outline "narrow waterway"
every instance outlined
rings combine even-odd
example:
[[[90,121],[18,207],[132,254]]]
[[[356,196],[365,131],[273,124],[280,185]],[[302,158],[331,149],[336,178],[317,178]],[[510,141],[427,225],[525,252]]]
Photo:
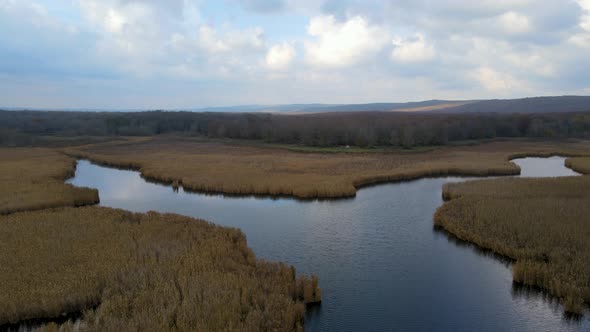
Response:
[[[76,174],[69,182],[77,186],[98,188],[100,197],[100,205],[140,212],[151,210],[176,213],[208,220],[218,224],[240,228],[247,236],[249,245],[258,257],[293,264],[300,273],[314,273],[318,275],[323,293],[323,304],[308,311],[304,327],[309,331],[544,331],[590,331],[590,321],[587,316],[579,320],[567,319],[557,302],[539,292],[521,289],[513,285],[509,263],[483,253],[470,246],[459,243],[433,228],[433,213],[442,204],[441,191],[444,183],[468,180],[464,178],[430,178],[407,182],[387,184],[361,189],[353,199],[322,201],[305,201],[249,197],[241,198],[189,193],[180,189],[177,193],[170,187],[147,182],[136,172],[98,166],[86,161],[79,161]],[[564,157],[526,158],[513,160],[522,167],[522,176],[569,176],[577,174],[564,166]]]

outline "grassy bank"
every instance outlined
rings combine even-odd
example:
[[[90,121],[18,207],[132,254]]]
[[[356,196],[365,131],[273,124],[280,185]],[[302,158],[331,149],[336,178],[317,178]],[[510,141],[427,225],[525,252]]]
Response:
[[[247,247],[245,238],[239,231],[176,215],[134,214],[125,211],[94,207],[69,208],[15,213],[22,210],[91,204],[96,191],[65,186],[62,181],[73,173],[74,158],[43,149],[5,149],[0,151],[3,185],[1,206],[9,215],[0,216],[0,318],[0,324],[84,310],[84,323],[89,330],[301,330],[304,303],[318,301],[320,296],[316,278],[296,278],[294,269],[284,265],[257,260]],[[68,154],[113,166],[137,169],[147,178],[166,183],[178,182],[190,190],[230,194],[286,195],[304,198],[353,196],[360,187],[382,182],[406,180],[427,176],[517,174],[519,168],[507,160],[516,156],[564,154],[573,156],[588,155],[590,143],[585,141],[559,142],[506,141],[470,146],[447,147],[412,153],[304,153],[269,147],[239,146],[224,143],[160,137],[106,143],[65,149]],[[514,269],[515,280],[547,289],[564,300],[569,311],[577,312],[590,297],[587,280],[580,276],[590,276],[588,247],[583,241],[590,233],[583,222],[588,214],[588,179],[570,183],[558,178],[555,183],[478,181],[474,187],[445,187],[445,197],[452,200],[437,212],[436,223],[459,237],[517,260]],[[570,162],[583,166],[586,159],[572,158]],[[522,222],[514,223],[514,216],[522,216]]]
[[[47,149],[13,148],[0,148],[0,182],[1,186],[0,193],[0,214],[12,213],[17,211],[32,210],[64,206],[77,206],[98,203],[98,193],[95,189],[79,188],[63,183],[65,179],[73,176],[75,168],[75,160],[60,153]]]
[[[514,280],[525,285],[542,288],[563,301],[568,312],[581,314],[584,310],[584,303],[590,303],[590,237],[590,176],[578,177],[531,179],[516,178],[472,181],[445,185],[443,195],[448,202],[438,209],[435,215],[435,223],[460,239],[472,242],[483,248],[514,259],[513,272]]]
[[[216,226],[207,222],[176,215],[151,213],[139,214],[99,207],[74,207],[98,203],[98,193],[95,189],[78,188],[62,183],[75,171],[75,159],[48,149],[6,148],[0,150],[0,284],[0,326],[28,320],[59,317],[66,313],[82,312],[82,323],[85,330],[301,330],[305,304],[321,300],[317,277],[296,276],[294,268],[283,264],[258,260],[247,246],[245,237],[239,230]],[[74,326],[65,324],[66,329]]]
[[[566,161],[566,166],[570,168],[579,173],[586,174],[590,174],[590,158],[586,157],[586,158],[582,157],[579,157],[575,158],[568,158]]]
[[[519,174],[519,168],[508,160],[514,155],[563,153],[573,156],[587,154],[590,149],[590,141],[560,142],[517,141],[494,142],[480,145],[445,147],[414,153],[309,153],[294,152],[279,148],[233,145],[227,143],[195,141],[185,138],[158,138],[93,145],[65,150],[68,154],[108,165],[140,170],[145,179],[167,183],[177,182],[189,190],[201,192],[246,195],[291,196],[301,198],[334,198],[354,196],[359,187],[385,182],[415,179],[420,177],[454,175],[478,176]]]
[[[320,299],[316,278],[296,278],[294,268],[285,265],[258,260],[247,246],[245,237],[239,230],[216,226],[207,222],[177,215],[152,213],[140,214],[100,207],[81,207],[16,213],[0,217],[0,291],[0,324],[41,317],[56,317],[62,313],[80,311],[98,306],[96,310],[85,310],[82,320],[89,330],[247,330],[301,330],[305,302],[314,302]]]

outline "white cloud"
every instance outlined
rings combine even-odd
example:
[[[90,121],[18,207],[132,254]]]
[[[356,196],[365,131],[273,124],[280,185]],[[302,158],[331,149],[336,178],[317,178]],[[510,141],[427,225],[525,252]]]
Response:
[[[222,1],[212,7],[199,0],[0,0],[0,70],[4,91],[0,91],[0,99],[16,100],[12,93],[26,84],[11,88],[10,82],[31,78],[31,85],[37,84],[39,92],[46,86],[62,86],[63,105],[67,105],[68,96],[79,95],[80,103],[110,100],[116,106],[138,102],[143,106],[159,100],[159,107],[192,106],[197,103],[229,103],[340,102],[442,98],[485,98],[558,93],[577,93],[587,87],[590,66],[590,0],[547,1],[537,0],[483,0],[476,2],[464,0],[433,1],[429,0],[370,1],[362,0],[279,0],[272,6],[263,6],[265,1],[249,1],[257,6],[239,6],[233,1]],[[83,78],[87,84],[83,90],[63,77]],[[98,79],[113,80],[100,84],[91,83]],[[128,93],[134,94],[134,99],[125,99]]]
[[[522,70],[526,70],[534,73],[541,76],[548,77],[553,77],[557,74],[557,69],[553,63],[542,56],[538,54],[534,53],[529,54],[515,53],[506,53],[503,57],[508,63]]]
[[[101,27],[108,32],[115,34],[126,32],[125,27],[133,28],[140,23],[146,23],[151,18],[155,18],[149,6],[145,4],[134,2],[120,4],[116,1],[111,1],[107,0],[101,1],[91,1],[80,1],[80,7],[91,23]]]
[[[526,88],[525,84],[519,81],[509,74],[497,71],[492,68],[488,67],[479,67],[471,72],[470,75],[473,79],[477,80],[485,89],[491,92],[498,93],[510,92],[510,91],[515,89],[522,90]]]
[[[588,32],[590,32],[590,0],[577,0],[577,2],[582,9],[583,9],[585,13],[581,18],[579,25],[582,29]]]
[[[528,17],[524,15],[517,13],[513,11],[509,11],[499,16],[498,18],[500,25],[503,31],[510,34],[521,34],[530,32],[532,28],[531,23]]]
[[[590,12],[590,0],[576,0],[579,5],[585,10]]]
[[[200,47],[211,53],[228,52],[237,50],[252,49],[259,49],[263,48],[265,44],[264,37],[264,31],[260,28],[252,28],[244,30],[230,30],[221,34],[214,28],[208,25],[202,25],[199,29],[199,38],[198,42]]]
[[[171,19],[147,2],[132,2],[112,0],[86,0],[80,2],[80,7],[91,28],[98,34],[97,48],[103,57],[133,57],[135,61],[142,62],[151,57],[160,50],[160,45],[166,42],[168,35],[167,27],[171,24]]]
[[[124,17],[116,11],[114,9],[110,9],[106,17],[105,22],[105,26],[108,31],[115,33],[120,33],[123,27],[126,22]]]
[[[579,26],[581,30],[568,38],[569,43],[580,48],[590,49],[590,0],[577,0],[577,2],[584,12],[580,19]]]
[[[259,27],[235,29],[229,24],[213,25],[202,22],[201,14],[195,4],[181,0],[168,1],[152,0],[139,1],[105,0],[80,0],[80,8],[98,37],[96,42],[98,54],[103,58],[108,59],[123,71],[142,78],[149,77],[166,76],[173,79],[199,79],[210,78],[223,79],[252,71],[257,59],[265,52],[266,45],[264,30]]]
[[[230,47],[227,43],[219,38],[217,34],[216,30],[207,25],[202,25],[199,30],[199,38],[200,46],[206,50],[213,53],[220,52],[229,51]]]
[[[583,48],[590,49],[590,34],[586,33],[579,33],[570,37],[568,40],[570,43],[580,48]]]
[[[408,39],[398,38],[394,38],[393,41],[394,48],[391,54],[391,56],[394,61],[405,62],[422,62],[432,60],[436,54],[434,46],[427,44],[423,34],[417,34],[412,38]]]
[[[344,67],[358,63],[381,50],[387,42],[388,38],[388,34],[380,27],[370,25],[366,19],[360,16],[356,16],[349,18],[343,22],[338,22],[335,17],[331,16],[317,16],[312,18],[306,30],[310,36],[315,37],[315,41],[306,41],[304,45],[306,53],[307,61],[311,64],[316,66],[337,67]]]
[[[264,30],[259,27],[254,27],[241,30],[231,30],[225,34],[225,38],[228,44],[234,49],[243,49],[247,48],[254,49],[260,49],[264,48],[265,44],[265,39]]]
[[[266,65],[269,69],[274,70],[285,70],[290,66],[296,55],[295,49],[290,43],[284,42],[279,44],[273,45],[268,51],[265,59]]]

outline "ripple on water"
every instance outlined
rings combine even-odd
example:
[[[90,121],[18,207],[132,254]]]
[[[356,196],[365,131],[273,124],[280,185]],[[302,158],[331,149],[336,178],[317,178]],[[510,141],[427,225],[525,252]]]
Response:
[[[323,292],[323,304],[309,310],[306,316],[306,329],[312,331],[378,331],[401,330],[424,331],[436,330],[459,331],[590,331],[590,323],[587,318],[577,321],[568,320],[557,303],[541,293],[514,290],[508,263],[457,243],[433,229],[433,213],[442,204],[441,193],[443,183],[468,180],[464,178],[438,178],[375,186],[359,190],[355,199],[330,201],[301,201],[286,199],[234,198],[186,193],[182,189],[175,193],[172,188],[145,182],[137,172],[105,168],[80,160],[72,185],[99,188],[101,205],[141,212],[151,210],[177,213],[209,220],[219,224],[241,228],[258,257],[286,262],[295,265],[299,272],[318,274]],[[547,158],[525,158],[513,160],[521,167],[523,176],[555,176],[574,175],[573,171],[564,167],[564,157]]]

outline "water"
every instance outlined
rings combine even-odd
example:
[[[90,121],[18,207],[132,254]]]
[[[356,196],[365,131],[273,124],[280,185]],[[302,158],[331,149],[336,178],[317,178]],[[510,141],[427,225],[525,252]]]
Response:
[[[572,176],[579,175],[578,173],[564,166],[565,158],[559,157],[552,157],[550,158],[522,158],[513,160],[521,169],[520,177],[536,177],[559,176]]]
[[[563,310],[555,301],[539,292],[523,290],[513,286],[509,263],[457,242],[433,228],[433,213],[442,204],[441,193],[443,183],[467,180],[463,178],[440,178],[382,185],[359,190],[355,199],[324,201],[301,201],[290,199],[239,198],[187,193],[181,189],[175,193],[171,187],[145,182],[137,172],[102,167],[80,160],[75,177],[69,182],[75,185],[98,188],[102,205],[141,212],[152,210],[177,213],[212,221],[218,224],[240,228],[247,236],[248,242],[258,257],[293,264],[299,272],[318,274],[323,294],[323,304],[307,312],[305,324],[307,331],[432,331],[590,331],[590,320],[586,317],[576,321],[564,317]],[[555,157],[550,159],[528,158],[515,160],[523,169],[523,175],[560,176],[576,174],[564,167],[564,158]]]

